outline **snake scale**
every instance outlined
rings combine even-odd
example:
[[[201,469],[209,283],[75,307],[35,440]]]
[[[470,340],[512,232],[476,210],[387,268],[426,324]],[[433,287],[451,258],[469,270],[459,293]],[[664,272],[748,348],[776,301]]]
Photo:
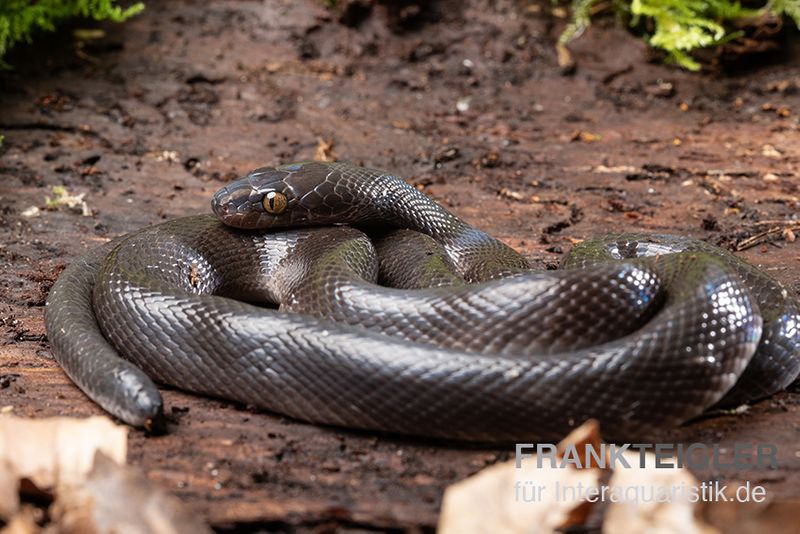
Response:
[[[680,424],[714,406],[731,406],[770,395],[792,383],[800,371],[800,314],[796,300],[773,278],[724,251],[700,241],[680,237],[620,234],[585,241],[574,248],[560,270],[537,272],[514,250],[461,220],[403,180],[388,173],[340,163],[307,162],[257,170],[220,190],[211,201],[214,214],[186,217],[139,230],[91,251],[64,271],[48,296],[45,321],[53,352],[66,373],[95,402],[128,424],[154,428],[163,422],[162,400],[155,382],[239,402],[313,423],[440,438],[478,441],[555,440],[589,417],[599,420],[606,436],[630,438],[655,428]]]

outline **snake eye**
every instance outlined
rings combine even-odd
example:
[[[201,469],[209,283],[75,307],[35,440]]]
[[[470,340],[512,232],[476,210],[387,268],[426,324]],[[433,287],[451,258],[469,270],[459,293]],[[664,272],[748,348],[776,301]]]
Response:
[[[266,212],[274,215],[278,215],[284,211],[287,205],[287,199],[286,195],[280,192],[272,191],[266,194],[263,199],[262,202],[263,207]]]

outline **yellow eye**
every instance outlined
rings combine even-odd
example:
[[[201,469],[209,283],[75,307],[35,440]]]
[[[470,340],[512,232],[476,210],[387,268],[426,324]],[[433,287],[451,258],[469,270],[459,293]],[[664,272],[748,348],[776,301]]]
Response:
[[[287,205],[287,196],[281,192],[271,191],[264,196],[262,203],[264,210],[268,213],[275,215],[282,213],[285,209]]]

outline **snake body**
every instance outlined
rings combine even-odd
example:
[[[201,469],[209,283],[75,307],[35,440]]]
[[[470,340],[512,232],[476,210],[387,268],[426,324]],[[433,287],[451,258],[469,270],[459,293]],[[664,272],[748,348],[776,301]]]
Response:
[[[310,162],[258,170],[221,190],[211,203],[215,214],[174,220],[129,234],[93,251],[64,271],[48,296],[45,327],[56,358],[75,383],[106,410],[133,426],[156,426],[162,421],[162,401],[153,381],[249,404],[309,422],[432,437],[483,441],[554,440],[589,417],[598,419],[607,435],[630,438],[654,428],[678,424],[715,405],[730,405],[767,396],[789,385],[800,371],[800,313],[793,297],[767,274],[723,251],[699,241],[671,236],[614,235],[578,244],[559,271],[535,272],[517,252],[458,218],[394,175],[350,165]]]

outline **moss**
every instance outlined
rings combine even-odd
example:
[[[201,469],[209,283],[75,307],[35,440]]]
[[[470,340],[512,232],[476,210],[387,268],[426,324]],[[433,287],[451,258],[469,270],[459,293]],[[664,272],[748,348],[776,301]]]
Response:
[[[53,31],[59,23],[71,18],[77,17],[92,18],[96,20],[103,20],[107,19],[117,22],[121,22],[145,9],[143,3],[136,3],[127,8],[123,8],[116,5],[114,0],[3,0],[0,4],[0,62],[7,51],[16,44],[22,42],[30,42],[35,33],[41,31]]]
[[[736,21],[758,17],[768,13],[778,16],[786,16],[794,20],[795,24],[800,25],[800,0],[774,0],[760,3],[752,3],[755,7],[743,6],[739,1],[723,0],[617,0],[613,2],[615,11],[626,16],[633,26],[639,26],[641,22],[646,21],[645,27],[651,29],[645,34],[650,46],[663,50],[670,60],[689,70],[699,70],[700,66],[691,56],[692,51],[701,48],[716,46],[739,36],[739,33],[730,29]],[[559,43],[563,44],[579,36],[589,24],[592,10],[599,0],[571,0],[572,20],[561,36]]]

